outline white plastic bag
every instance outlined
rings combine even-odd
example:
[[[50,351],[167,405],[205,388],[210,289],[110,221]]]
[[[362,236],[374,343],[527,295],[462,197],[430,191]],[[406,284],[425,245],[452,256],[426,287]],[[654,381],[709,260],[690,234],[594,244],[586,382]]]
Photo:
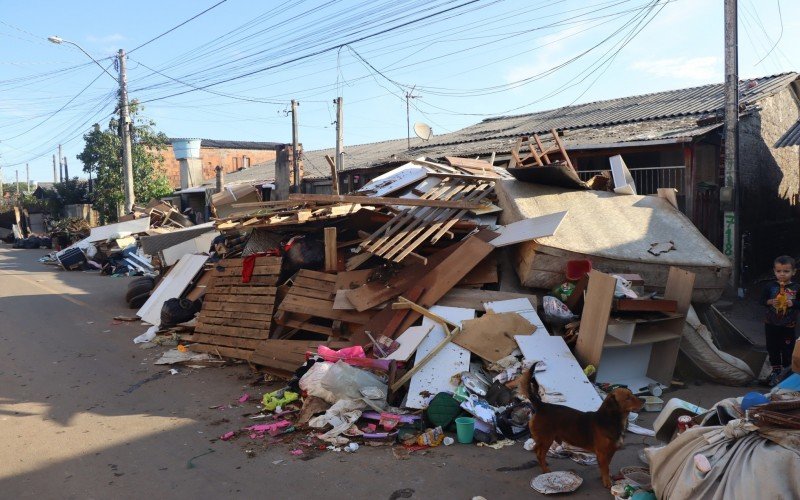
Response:
[[[332,393],[334,397],[334,401],[342,399],[362,399],[362,390],[368,388],[377,387],[384,395],[388,393],[388,387],[379,377],[367,371],[357,368],[351,366],[342,361],[338,361],[328,369],[326,374],[321,378],[321,387]]]
[[[302,377],[299,382],[300,389],[311,396],[318,397],[333,405],[337,400],[333,393],[323,388],[321,384],[322,378],[326,375],[333,364],[325,362],[316,362]]]

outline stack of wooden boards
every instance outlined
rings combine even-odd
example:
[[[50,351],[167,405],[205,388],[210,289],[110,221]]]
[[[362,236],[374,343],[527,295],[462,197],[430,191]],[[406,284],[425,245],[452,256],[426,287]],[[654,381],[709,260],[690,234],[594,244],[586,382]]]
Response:
[[[237,359],[249,360],[250,356],[263,340],[269,338],[276,293],[276,287],[281,269],[281,257],[255,257],[255,262],[249,282],[244,283],[242,278],[244,261],[242,258],[220,260],[210,272],[211,276],[207,283],[204,301],[193,334],[180,337],[185,341],[192,343],[191,349]]]

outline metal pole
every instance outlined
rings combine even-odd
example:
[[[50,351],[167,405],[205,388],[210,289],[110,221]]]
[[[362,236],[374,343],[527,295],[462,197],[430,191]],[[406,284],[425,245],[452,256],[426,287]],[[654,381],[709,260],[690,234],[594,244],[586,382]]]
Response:
[[[407,149],[411,149],[410,142],[410,101],[411,95],[407,92],[405,96],[406,97],[407,117]]]
[[[291,100],[292,126],[293,161],[293,177],[294,175],[293,190],[294,193],[300,193],[300,175],[299,162],[298,139],[298,121],[297,106],[300,104],[295,100]]]
[[[124,207],[125,213],[130,213],[135,202],[132,160],[131,129],[130,131],[131,122],[129,114],[127,88],[126,59],[124,50],[120,49],[118,54],[119,60],[119,70],[120,74],[119,78],[120,90],[120,115],[122,135],[122,157],[124,193]]]
[[[335,101],[337,108],[336,131],[336,156],[335,160],[336,164],[337,179],[333,179],[334,182],[338,182],[338,173],[342,172],[343,168],[343,101],[342,97],[338,97]]]
[[[723,251],[731,259],[733,268],[731,279],[731,283],[737,292],[741,285],[741,248],[739,214],[740,208],[738,154],[738,110],[739,106],[738,85],[738,50],[737,27],[737,0],[724,0],[725,51],[725,101],[724,124],[725,153],[724,160],[724,188],[721,194],[723,210],[723,232],[724,236]]]
[[[5,198],[4,197],[4,189],[3,180],[4,182],[2,171],[2,165],[0,165],[0,205],[1,207],[4,202]]]

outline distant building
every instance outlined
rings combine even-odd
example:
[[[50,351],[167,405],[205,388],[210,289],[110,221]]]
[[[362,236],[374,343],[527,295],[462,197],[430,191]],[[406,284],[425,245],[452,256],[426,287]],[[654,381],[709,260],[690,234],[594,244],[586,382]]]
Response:
[[[222,166],[226,173],[233,173],[259,163],[274,161],[275,157],[275,147],[280,143],[268,142],[215,140],[201,139],[200,158],[204,180],[212,180],[215,176],[215,166]],[[165,160],[165,171],[171,186],[176,188],[180,186],[180,167],[179,162],[175,157],[172,146],[160,151]],[[170,139],[171,143],[181,138]]]

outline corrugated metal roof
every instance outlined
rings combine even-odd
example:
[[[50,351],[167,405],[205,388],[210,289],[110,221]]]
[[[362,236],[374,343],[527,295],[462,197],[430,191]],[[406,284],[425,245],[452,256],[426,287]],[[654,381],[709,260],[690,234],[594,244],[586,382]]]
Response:
[[[794,146],[800,146],[800,119],[776,142],[775,146],[776,148]]]
[[[596,148],[628,142],[659,141],[683,142],[721,127],[721,122],[699,125],[698,118],[719,114],[724,108],[724,84],[702,86],[600,101],[522,115],[494,117],[457,131],[436,136],[429,143],[413,137],[410,151],[405,138],[360,145],[345,145],[345,171],[395,163],[399,164],[421,156],[429,157],[486,155],[492,152],[507,153],[513,147],[517,137],[545,133],[554,128],[565,133],[563,137],[566,148]],[[794,72],[740,81],[740,106],[751,110],[757,101],[779,92],[798,79],[798,73]],[[335,149],[304,151],[305,178],[329,178],[330,171],[324,157],[335,155]],[[274,180],[274,161],[227,175],[228,181],[261,180]],[[547,143],[547,136],[542,135],[542,139]]]

